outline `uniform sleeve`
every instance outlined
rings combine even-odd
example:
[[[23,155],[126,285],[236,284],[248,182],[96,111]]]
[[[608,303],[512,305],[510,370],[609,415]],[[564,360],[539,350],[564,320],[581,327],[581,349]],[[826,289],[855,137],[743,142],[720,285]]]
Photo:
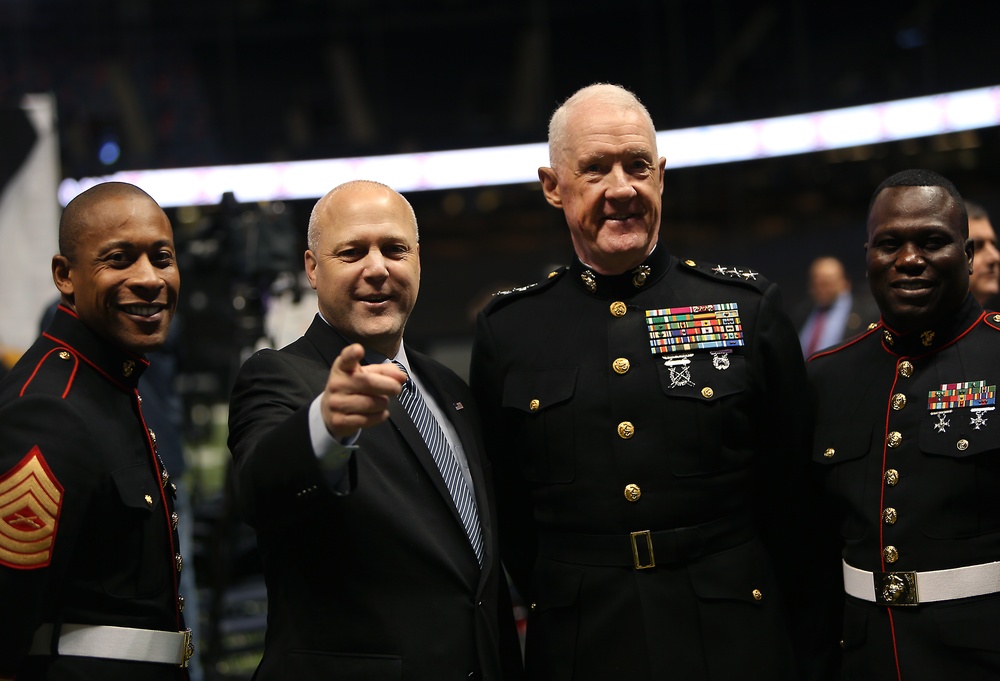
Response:
[[[496,346],[487,315],[479,313],[470,369],[470,385],[475,399],[481,410],[486,451],[494,470],[501,558],[510,574],[515,587],[524,598],[530,598],[530,577],[537,552],[537,532],[534,522],[530,490],[519,469],[515,455],[518,443],[511,440],[510,429],[504,421],[502,404],[503,384],[503,369],[498,362]]]
[[[757,451],[764,453],[758,482],[762,537],[772,555],[791,618],[804,680],[834,678],[839,658],[839,613],[836,606],[842,592],[837,545],[833,535],[828,529],[822,507],[822,489],[810,466],[810,452],[813,418],[804,363],[795,329],[782,308],[777,286],[771,284],[761,303],[755,361],[762,392],[757,419]]]
[[[249,358],[240,369],[231,396],[229,416],[229,447],[234,459],[233,477],[238,507],[244,520],[255,527],[266,519],[278,522],[289,515],[301,512],[301,504],[310,502],[312,497],[331,490],[319,459],[314,452],[309,427],[309,406],[316,395],[309,382],[284,354],[265,349]],[[349,488],[354,482],[354,457],[348,463]],[[343,477],[343,470],[330,474]]]
[[[0,675],[13,676],[28,651],[34,631],[40,625],[63,589],[81,531],[98,483],[88,452],[98,451],[83,419],[66,401],[56,397],[37,395],[16,399],[0,409],[0,605]]]

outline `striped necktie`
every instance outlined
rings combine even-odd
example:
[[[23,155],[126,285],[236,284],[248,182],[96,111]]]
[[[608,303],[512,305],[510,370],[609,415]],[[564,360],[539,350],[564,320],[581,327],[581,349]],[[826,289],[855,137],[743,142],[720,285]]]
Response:
[[[454,502],[473,549],[481,567],[483,560],[482,534],[475,501],[467,484],[457,460],[441,428],[412,380],[401,363],[393,359],[393,363],[407,374],[407,379],[398,398],[423,438],[442,476]]]

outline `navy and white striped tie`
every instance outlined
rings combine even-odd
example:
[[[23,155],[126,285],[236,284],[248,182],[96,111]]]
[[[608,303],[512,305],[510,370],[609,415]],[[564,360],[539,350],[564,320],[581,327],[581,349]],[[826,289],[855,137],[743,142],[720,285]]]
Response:
[[[393,363],[407,374],[407,379],[398,398],[426,443],[451,495],[478,561],[482,566],[483,558],[482,535],[475,501],[456,458],[441,428],[412,380],[401,363],[393,359]]]

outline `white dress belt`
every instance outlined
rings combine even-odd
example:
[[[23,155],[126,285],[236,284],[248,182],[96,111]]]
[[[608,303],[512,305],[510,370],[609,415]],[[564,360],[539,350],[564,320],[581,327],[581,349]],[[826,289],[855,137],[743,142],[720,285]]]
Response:
[[[99,625],[62,624],[56,652],[61,655],[172,664],[186,667],[194,650],[191,638],[191,630],[181,631],[163,631]],[[53,655],[52,644],[53,624],[43,624],[35,631],[29,655]]]
[[[958,599],[1000,592],[1000,561],[970,566],[932,571],[912,572],[870,572],[852,567],[843,561],[844,586],[846,594],[860,599],[885,605],[909,605]]]

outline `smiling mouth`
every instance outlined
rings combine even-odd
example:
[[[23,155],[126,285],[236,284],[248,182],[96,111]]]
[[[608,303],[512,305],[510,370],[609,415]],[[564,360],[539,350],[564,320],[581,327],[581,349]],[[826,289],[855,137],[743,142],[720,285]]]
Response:
[[[129,315],[143,317],[152,317],[166,308],[166,306],[162,304],[126,304],[119,307]]]

